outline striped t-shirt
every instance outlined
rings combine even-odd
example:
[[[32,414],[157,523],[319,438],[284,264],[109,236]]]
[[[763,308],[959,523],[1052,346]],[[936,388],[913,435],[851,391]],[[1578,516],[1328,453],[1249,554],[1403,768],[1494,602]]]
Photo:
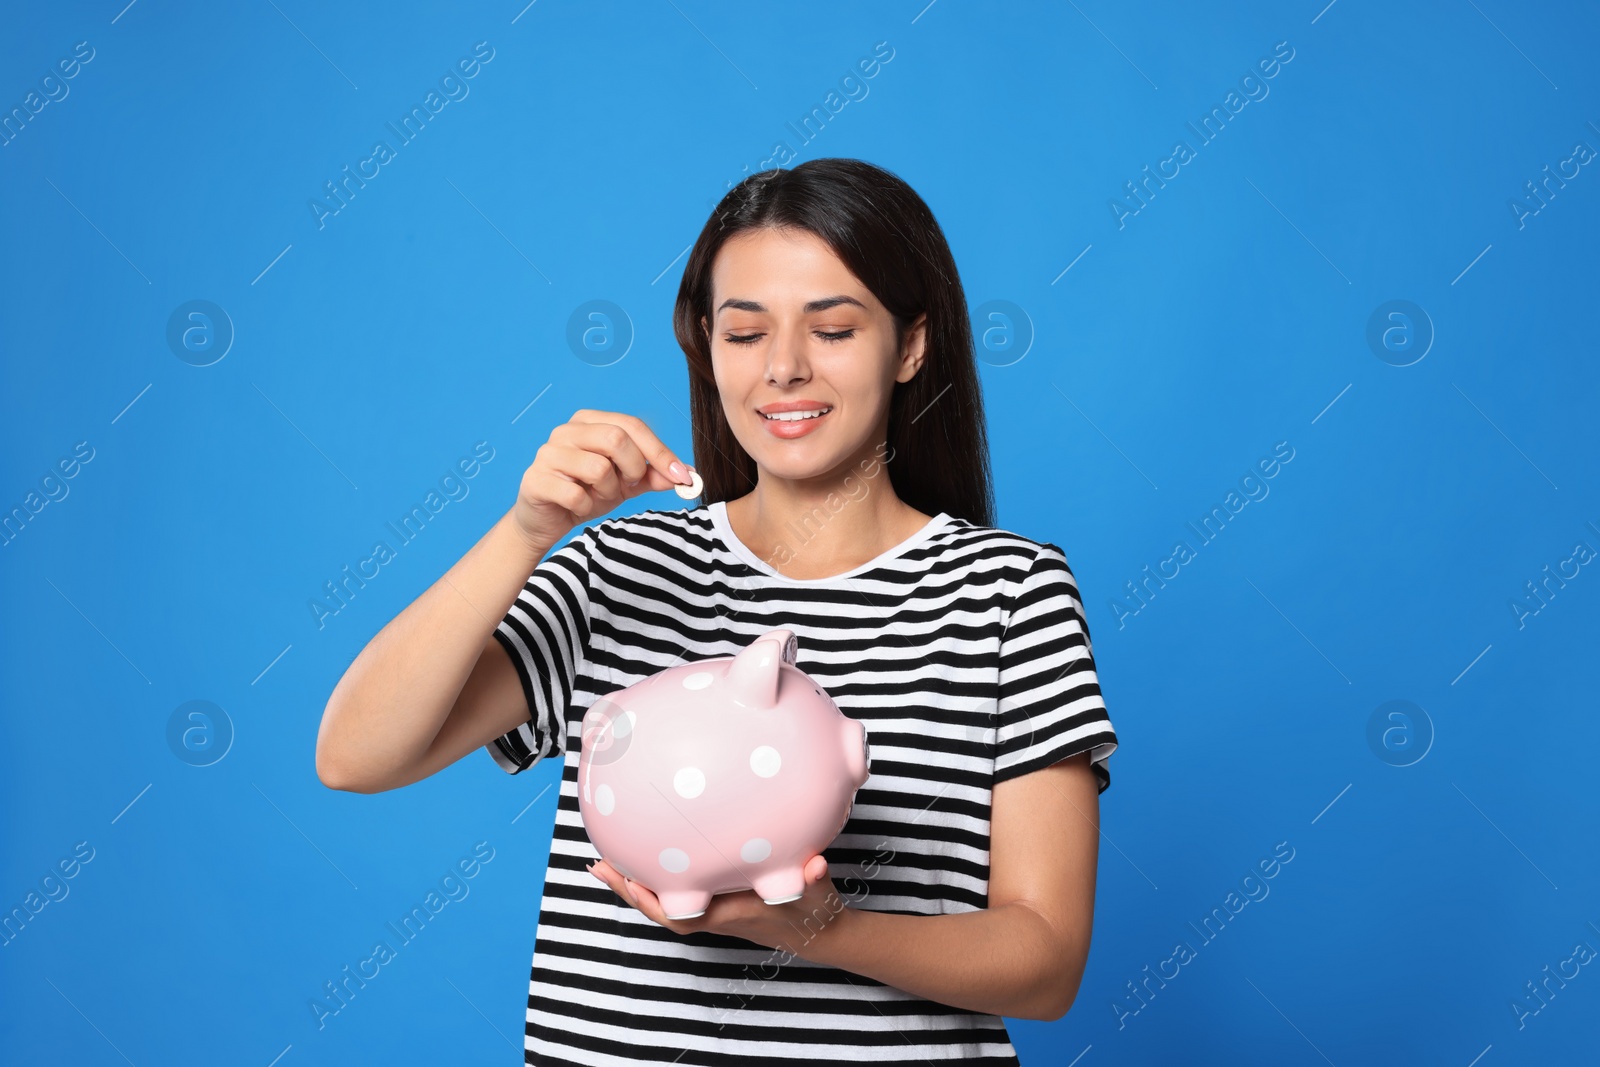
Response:
[[[487,746],[496,763],[513,775],[552,755],[564,758],[548,871],[540,908],[525,1020],[525,1063],[544,1065],[859,1063],[911,1065],[953,1060],[999,1065],[1019,1063],[1001,1017],[937,1003],[843,969],[812,963],[727,934],[675,934],[638,912],[585,870],[599,855],[583,828],[576,789],[583,715],[593,701],[679,663],[735,654],[774,628],[798,635],[798,666],[867,729],[872,765],[841,833],[823,852],[839,894],[856,908],[916,915],[963,913],[987,907],[992,785],[1088,750],[1100,792],[1110,784],[1106,761],[1118,744],[1103,702],[1076,582],[1060,548],[941,512],[910,538],[845,574],[819,579],[789,579],[737,540],[720,502],[683,510],[651,510],[592,523],[540,562],[495,632],[521,675],[531,719]]]

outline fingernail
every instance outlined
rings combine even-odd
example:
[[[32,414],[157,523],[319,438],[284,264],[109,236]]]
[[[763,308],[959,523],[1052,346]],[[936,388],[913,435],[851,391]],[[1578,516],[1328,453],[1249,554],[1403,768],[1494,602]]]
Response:
[[[674,460],[669,465],[668,470],[672,477],[683,484],[690,484],[692,480],[686,467],[680,461]]]

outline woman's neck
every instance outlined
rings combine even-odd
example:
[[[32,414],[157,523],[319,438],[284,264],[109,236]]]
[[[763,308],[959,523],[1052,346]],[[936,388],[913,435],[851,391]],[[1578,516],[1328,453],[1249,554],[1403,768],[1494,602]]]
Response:
[[[881,469],[875,485],[857,481],[858,492],[847,496],[842,492],[814,493],[795,489],[769,490],[760,484],[750,493],[725,503],[728,521],[739,541],[785,576],[797,579],[827,578],[853,570],[913,536],[933,518],[902,502],[889,487],[887,472]]]

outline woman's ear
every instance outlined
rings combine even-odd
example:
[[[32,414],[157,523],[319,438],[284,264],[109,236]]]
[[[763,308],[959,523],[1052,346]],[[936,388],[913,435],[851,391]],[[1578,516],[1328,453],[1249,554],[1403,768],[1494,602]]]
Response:
[[[920,371],[926,355],[926,332],[927,314],[923,311],[907,329],[901,343],[900,365],[896,377],[897,382],[908,382]]]

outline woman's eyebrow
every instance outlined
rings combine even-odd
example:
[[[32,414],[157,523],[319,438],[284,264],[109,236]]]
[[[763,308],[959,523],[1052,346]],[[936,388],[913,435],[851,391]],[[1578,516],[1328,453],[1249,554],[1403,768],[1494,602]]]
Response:
[[[841,294],[809,301],[802,308],[802,314],[809,314],[841,305],[853,305],[867,311],[864,304],[852,297]],[[717,313],[726,308],[761,313],[768,311],[766,306],[757,301],[738,298],[728,298],[716,309]]]

